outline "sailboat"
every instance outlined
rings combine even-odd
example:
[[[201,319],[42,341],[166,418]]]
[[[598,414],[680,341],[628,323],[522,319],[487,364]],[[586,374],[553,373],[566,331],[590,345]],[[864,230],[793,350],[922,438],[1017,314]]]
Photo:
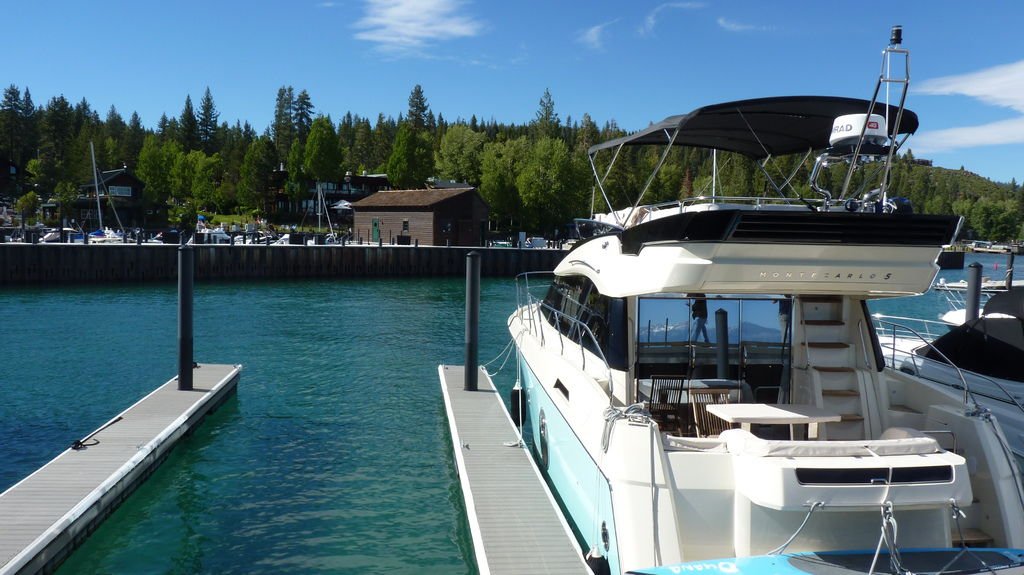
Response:
[[[93,144],[90,140],[90,150],[95,192],[98,223],[98,229],[87,234],[89,243],[122,243],[124,240],[124,233],[116,209],[111,200],[110,206],[118,222],[119,230],[115,230],[104,226],[103,217],[103,210],[100,202],[101,192],[101,185],[95,157],[95,153]]]

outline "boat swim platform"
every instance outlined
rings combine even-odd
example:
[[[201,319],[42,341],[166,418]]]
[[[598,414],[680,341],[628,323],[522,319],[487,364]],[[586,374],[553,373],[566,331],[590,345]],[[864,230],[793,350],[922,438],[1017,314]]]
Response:
[[[203,419],[235,392],[240,375],[241,366],[201,364],[193,368],[193,391],[177,390],[177,377],[173,378],[106,423],[74,447],[70,447],[41,468],[0,494],[0,575],[46,573],[53,572],[164,460],[178,441],[193,431]]]
[[[438,369],[452,441],[457,469],[470,527],[477,566],[481,575],[562,574],[590,574],[574,536],[539,470],[519,436],[502,400],[486,370],[480,369],[477,391],[464,391],[464,366],[440,365]]]

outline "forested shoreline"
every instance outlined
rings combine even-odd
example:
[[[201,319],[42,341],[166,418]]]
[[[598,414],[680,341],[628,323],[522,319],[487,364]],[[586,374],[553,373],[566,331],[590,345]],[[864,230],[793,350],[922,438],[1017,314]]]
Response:
[[[275,98],[273,123],[260,131],[247,122],[223,123],[209,88],[195,106],[188,95],[178,116],[163,116],[149,129],[134,111],[126,120],[112,105],[103,118],[84,98],[74,105],[62,95],[36,106],[29,90],[12,84],[5,89],[0,107],[0,160],[9,159],[15,175],[8,181],[0,180],[0,195],[29,212],[46,202],[69,206],[79,195],[79,186],[92,180],[90,142],[94,145],[99,169],[127,167],[145,183],[146,201],[171,205],[173,214],[193,214],[199,211],[273,218],[274,196],[282,192],[297,200],[308,196],[311,181],[338,182],[347,173],[386,173],[395,188],[422,189],[430,178],[460,181],[478,187],[498,227],[548,233],[574,218],[608,210],[599,195],[593,200],[593,175],[585,152],[591,145],[626,134],[610,119],[600,126],[586,113],[581,119],[559,118],[551,92],[544,91],[533,120],[525,124],[509,124],[475,117],[450,119],[434,114],[420,85],[411,90],[407,110],[395,117],[381,112],[373,119],[348,112],[334,120],[333,111],[316,107],[309,92],[282,85]],[[1002,241],[1023,237],[1024,197],[1016,181],[996,183],[965,170],[940,169],[912,156],[912,141],[892,171],[891,190],[910,199],[918,212],[962,214],[972,237]],[[710,191],[712,162],[709,150],[675,148],[651,185],[644,203],[669,201]],[[627,206],[642,188],[663,150],[641,147],[624,151],[605,184],[615,208]],[[761,196],[770,188],[754,161],[736,154],[718,154],[720,188],[730,195]],[[769,172],[778,182],[792,172],[795,192],[812,198],[806,180],[813,158],[778,157]],[[281,186],[279,175],[282,166],[288,175]]]

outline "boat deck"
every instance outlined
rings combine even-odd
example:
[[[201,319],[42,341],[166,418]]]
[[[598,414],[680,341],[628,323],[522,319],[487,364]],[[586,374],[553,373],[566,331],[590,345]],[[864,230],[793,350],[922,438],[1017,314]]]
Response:
[[[49,572],[56,568],[164,459],[179,439],[188,433],[235,391],[241,366],[204,364],[194,369],[193,391],[177,390],[177,378],[172,379],[112,419],[86,439],[80,449],[67,449],[54,459],[0,495],[0,574]]]
[[[585,574],[591,572],[584,562],[575,539],[526,448],[518,446],[518,435],[501,399],[485,370],[480,370],[478,391],[464,391],[464,366],[440,365],[439,372],[462,491],[468,515],[477,565],[481,574]]]

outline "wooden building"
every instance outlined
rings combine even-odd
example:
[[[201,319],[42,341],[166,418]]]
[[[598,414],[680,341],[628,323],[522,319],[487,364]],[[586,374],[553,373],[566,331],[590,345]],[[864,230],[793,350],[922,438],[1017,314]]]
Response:
[[[319,182],[324,203],[328,206],[333,206],[341,202],[351,203],[363,199],[381,190],[389,190],[391,186],[386,174],[354,174],[348,171],[342,180]],[[320,205],[316,180],[306,179],[301,184],[306,191],[298,200],[286,191],[285,186],[288,176],[287,171],[282,169],[274,172],[271,179],[271,185],[275,190],[274,214],[285,219],[314,215]]]
[[[99,178],[99,205],[105,227],[117,228],[119,223],[126,228],[166,226],[167,222],[167,206],[160,204],[148,204],[143,195],[144,183],[125,168],[103,171]],[[97,229],[99,222],[97,215],[97,196],[94,182],[89,182],[78,187],[80,194],[73,207],[73,218],[86,229]]]
[[[365,241],[389,243],[446,246],[483,246],[490,208],[474,188],[460,188],[381,191],[352,204],[354,212],[354,234]]]

